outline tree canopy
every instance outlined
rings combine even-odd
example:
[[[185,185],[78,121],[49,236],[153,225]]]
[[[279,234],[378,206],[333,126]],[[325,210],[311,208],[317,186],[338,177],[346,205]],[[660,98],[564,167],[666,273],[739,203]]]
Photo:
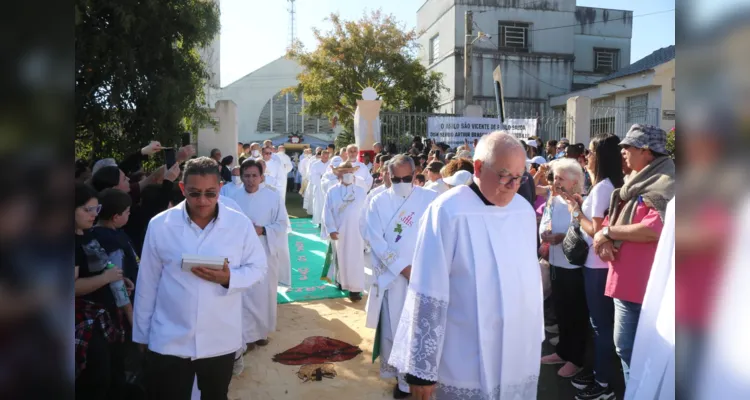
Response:
[[[333,116],[336,112],[344,129],[337,139],[339,145],[353,142],[353,116],[356,109],[356,103],[365,87],[371,86],[376,89],[383,103],[382,110],[395,110],[408,109],[431,110],[437,108],[440,90],[445,88],[441,81],[442,74],[427,70],[417,57],[418,45],[416,41],[419,34],[415,29],[408,30],[391,15],[385,15],[376,10],[355,21],[342,20],[335,12],[328,18],[333,28],[323,33],[318,29],[312,30],[319,45],[312,51],[306,51],[298,41],[288,52],[286,56],[297,61],[305,70],[298,76],[299,85],[287,90],[304,94],[305,114]]]
[[[219,9],[215,2],[200,0],[76,0],[75,47],[75,60],[76,150],[77,156],[94,157],[118,155],[140,148],[151,140],[159,140],[166,146],[177,143],[181,133],[187,131],[196,132],[199,127],[211,122],[210,115],[205,107],[204,88],[210,76],[206,65],[200,57],[200,49],[207,48],[219,31]]]

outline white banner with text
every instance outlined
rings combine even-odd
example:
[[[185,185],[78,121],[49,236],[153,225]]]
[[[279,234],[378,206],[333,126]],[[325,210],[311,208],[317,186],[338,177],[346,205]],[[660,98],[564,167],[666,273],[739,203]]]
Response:
[[[494,118],[452,117],[436,117],[428,117],[427,135],[434,143],[444,142],[452,148],[464,144],[466,140],[473,145],[474,140],[478,139],[486,134],[500,129],[504,129],[518,138],[523,139],[536,135],[537,125],[537,121],[535,118],[527,119],[508,119],[503,126],[498,119]]]

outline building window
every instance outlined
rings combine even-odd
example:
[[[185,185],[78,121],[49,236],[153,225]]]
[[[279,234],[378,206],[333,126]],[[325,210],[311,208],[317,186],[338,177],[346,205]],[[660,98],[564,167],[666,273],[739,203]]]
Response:
[[[518,52],[529,52],[530,48],[530,24],[521,22],[499,21],[499,46],[500,50]]]
[[[627,98],[627,123],[646,123],[648,110],[648,94],[641,95],[633,96]]]
[[[617,71],[619,63],[619,49],[608,49],[594,48],[594,72],[609,73]]]
[[[439,59],[440,54],[439,41],[439,35],[435,35],[430,39],[429,44],[429,63],[431,64],[435,62]]]

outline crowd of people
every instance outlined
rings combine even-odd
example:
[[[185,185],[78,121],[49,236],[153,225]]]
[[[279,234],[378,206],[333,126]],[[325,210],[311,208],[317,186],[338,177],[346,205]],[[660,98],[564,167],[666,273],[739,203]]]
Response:
[[[666,132],[650,125],[634,125],[623,139],[607,133],[594,137],[588,145],[533,137],[520,140],[500,130],[454,148],[417,137],[405,153],[376,143],[372,151],[362,151],[355,145],[311,149],[289,156],[284,147],[270,143],[238,143],[236,158],[213,149],[208,157],[196,157],[192,145],[176,149],[176,163],[143,175],[141,163],[164,149],[155,141],[124,160],[105,159],[76,165],[76,398],[125,399],[134,379],[129,361],[147,359],[137,377],[150,399],[226,399],[232,375],[242,373],[244,354],[267,344],[277,326],[276,287],[292,285],[287,235],[292,231],[285,204],[287,192],[300,192],[305,209],[329,246],[330,258],[322,276],[347,292],[352,303],[366,299],[367,325],[376,337],[373,359],[380,357],[380,377],[394,381],[393,397],[423,399],[536,399],[540,365],[560,365],[556,373],[577,388],[577,400],[613,400],[612,384],[620,370],[613,367],[613,355],[619,356],[626,385],[663,379],[663,372],[645,371],[637,346],[653,329],[638,322],[654,264],[660,266],[656,248],[673,239],[675,167],[666,150]],[[594,338],[594,364],[587,367],[584,358],[591,330]],[[556,352],[540,357],[546,329]]]

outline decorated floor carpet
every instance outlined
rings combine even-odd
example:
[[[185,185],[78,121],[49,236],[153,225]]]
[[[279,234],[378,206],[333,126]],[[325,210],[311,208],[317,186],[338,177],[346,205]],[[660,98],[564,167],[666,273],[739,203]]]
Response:
[[[301,301],[346,297],[348,293],[337,289],[337,287],[320,279],[325,259],[328,244],[320,238],[319,228],[315,228],[309,218],[292,218],[291,223],[293,232],[288,235],[291,260],[292,287],[290,289],[278,287],[277,298],[279,304]]]

